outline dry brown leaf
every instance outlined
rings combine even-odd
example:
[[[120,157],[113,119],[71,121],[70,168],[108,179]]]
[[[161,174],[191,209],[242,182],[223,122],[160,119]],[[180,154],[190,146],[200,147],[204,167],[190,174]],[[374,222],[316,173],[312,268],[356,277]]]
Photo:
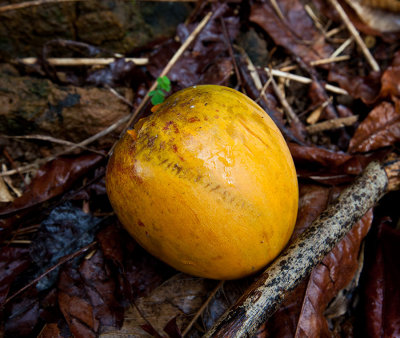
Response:
[[[150,325],[160,336],[165,335],[164,328],[173,318],[177,317],[177,323],[178,327],[185,327],[190,320],[190,315],[192,315],[198,310],[205,300],[210,289],[210,281],[200,278],[193,277],[183,274],[177,274],[158,287],[149,296],[138,298],[133,306],[125,312],[125,319],[121,330],[115,331],[109,331],[102,334],[101,337],[125,337],[129,335],[133,337],[150,337],[152,336],[143,329],[143,325]]]
[[[366,152],[391,145],[400,140],[400,103],[394,104],[390,102],[383,102],[377,106],[369,113],[367,117],[359,126],[350,142],[349,148],[349,152],[353,153],[358,152]]]
[[[360,19],[366,24],[372,28],[379,31],[384,32],[395,32],[400,30],[400,14],[396,12],[389,11],[379,8],[369,6],[365,4],[368,1],[354,0],[345,0],[355,11]],[[396,4],[396,1],[385,1],[391,3]]]
[[[327,321],[324,316],[324,312],[331,300],[337,295],[339,291],[347,286],[352,280],[359,266],[358,261],[361,243],[368,232],[372,222],[372,210],[370,210],[352,229],[324,259],[321,264],[317,265],[312,272],[308,283],[301,310],[296,331],[296,337],[314,337],[331,336]]]

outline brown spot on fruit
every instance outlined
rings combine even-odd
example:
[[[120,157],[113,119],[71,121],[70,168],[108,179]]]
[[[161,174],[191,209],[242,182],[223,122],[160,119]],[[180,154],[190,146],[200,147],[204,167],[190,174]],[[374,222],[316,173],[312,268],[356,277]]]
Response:
[[[201,120],[197,117],[192,117],[188,119],[189,124],[190,123],[198,122]]]
[[[140,227],[145,227],[144,223],[140,220],[139,219],[138,224]]]
[[[172,146],[174,152],[176,153],[178,150],[177,146],[178,145],[174,144]]]

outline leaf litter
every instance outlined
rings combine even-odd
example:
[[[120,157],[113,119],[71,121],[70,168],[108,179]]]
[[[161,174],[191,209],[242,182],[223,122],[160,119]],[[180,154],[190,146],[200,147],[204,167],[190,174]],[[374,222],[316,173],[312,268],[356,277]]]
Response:
[[[298,218],[293,238],[306,229],[347,184],[351,183],[370,161],[383,158],[390,151],[399,149],[399,45],[395,33],[378,32],[349,15],[359,31],[377,37],[371,50],[382,68],[381,74],[373,71],[352,42],[342,53],[350,56],[350,60],[310,65],[323,59],[329,59],[349,37],[340,19],[327,3],[315,0],[307,3],[295,0],[280,0],[272,2],[205,4],[195,7],[188,21],[176,27],[176,38],[166,38],[132,52],[133,57],[148,57],[150,63],[142,67],[126,61],[123,56],[108,66],[81,72],[57,69],[45,61],[58,42],[48,42],[43,49],[42,62],[31,68],[18,67],[18,73],[46,77],[56,82],[83,87],[93,85],[119,90],[127,87],[136,92],[131,104],[136,108],[170,59],[208,11],[214,12],[211,19],[192,45],[184,52],[167,75],[173,92],[187,86],[204,83],[222,84],[241,90],[258,102],[276,122],[288,141],[299,174],[300,198]],[[60,157],[42,166],[22,195],[1,205],[0,298],[2,305],[1,315],[5,334],[11,336],[71,336],[84,337],[133,335],[138,336],[180,337],[186,329],[187,336],[199,337],[238,299],[257,276],[225,283],[216,289],[217,282],[181,274],[149,255],[120,227],[107,200],[103,182],[104,166],[101,156],[80,152],[65,159]],[[392,214],[392,221],[373,221],[375,210],[370,210],[312,272],[309,278],[293,291],[275,315],[259,329],[257,337],[326,336],[368,334],[373,337],[399,335],[398,266],[398,213],[381,205],[379,213]],[[297,125],[284,117],[281,101],[271,86],[265,68],[283,70],[313,79],[311,85],[294,84],[292,80],[276,78],[277,88],[299,118]],[[304,132],[308,116],[319,105],[323,109],[315,122],[359,114],[359,122],[351,126],[310,135]],[[114,56],[113,52],[76,41],[62,41],[63,48],[81,55]],[[257,55],[257,48],[248,49],[249,33],[268,52]],[[349,95],[327,94],[326,83],[335,85],[347,91]],[[46,275],[14,298],[10,298],[37,276]],[[232,44],[234,61],[229,51],[227,37]],[[91,252],[79,252],[89,243]],[[251,69],[251,57],[258,66]],[[98,150],[106,150],[102,144],[97,143]],[[221,19],[228,33],[224,35]],[[1,146],[12,144],[2,140]],[[46,144],[46,153],[53,149]],[[236,62],[239,73],[233,71]],[[199,319],[190,324],[195,315]],[[144,107],[146,115],[150,107]]]

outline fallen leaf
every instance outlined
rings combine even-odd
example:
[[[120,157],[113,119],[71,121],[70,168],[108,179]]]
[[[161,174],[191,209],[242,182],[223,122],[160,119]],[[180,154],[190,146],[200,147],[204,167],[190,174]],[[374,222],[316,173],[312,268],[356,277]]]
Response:
[[[0,210],[0,216],[2,216],[37,205],[54,197],[61,194],[71,187],[74,182],[96,166],[104,158],[99,155],[90,154],[88,155],[84,155],[74,158],[58,158],[48,163],[41,167],[32,182],[22,196],[18,198],[16,198],[12,204]]]
[[[32,337],[32,333],[36,330],[39,323],[39,318],[40,314],[39,309],[39,301],[35,295],[24,295],[24,298],[19,299],[11,303],[8,307],[9,308],[6,314],[5,331],[4,333],[6,337]]]
[[[328,150],[323,148],[319,148],[314,146],[305,146],[299,145],[295,143],[289,142],[288,145],[293,158],[296,164],[299,163],[312,163],[321,165],[327,167],[338,167],[346,162],[352,158],[352,155],[347,154],[342,152],[336,152]]]
[[[332,335],[324,316],[324,312],[330,302],[338,293],[342,289],[346,287],[353,278],[358,266],[358,257],[361,243],[368,231],[372,221],[372,211],[369,211],[352,229],[324,259],[321,264],[317,265],[313,270],[310,277],[289,294],[288,298],[277,311],[263,326],[259,331],[257,337],[292,337],[296,336],[303,337],[323,337]],[[312,222],[326,207],[330,199],[332,189],[315,185],[305,186],[300,186],[299,214],[292,240],[308,227]]]
[[[37,274],[38,276],[57,263],[59,259],[76,251],[93,242],[100,220],[92,216],[73,206],[69,202],[57,207],[51,212],[48,218],[43,221],[30,247],[30,256],[37,266]],[[36,288],[40,291],[50,288],[56,281],[58,277],[59,267],[45,276],[36,284]]]
[[[178,328],[186,327],[190,320],[190,316],[198,310],[205,300],[210,289],[215,282],[200,278],[194,277],[179,273],[165,282],[160,286],[152,291],[148,296],[138,298],[132,307],[126,311],[124,323],[120,331],[105,332],[101,337],[106,337],[111,334],[115,337],[122,337],[127,335],[138,337],[144,337],[151,336],[145,333],[151,330],[153,336],[165,336],[164,328],[175,318]]]
[[[18,275],[28,268],[30,264],[29,254],[29,250],[27,248],[23,248],[6,246],[0,249],[0,307],[6,299],[10,289],[11,284]]]
[[[358,152],[366,152],[391,145],[400,140],[400,102],[396,103],[396,107],[390,102],[383,102],[375,107],[361,123],[358,127],[353,137],[350,141],[349,152],[353,153]]]
[[[365,313],[365,328],[363,334],[373,337],[400,337],[400,292],[398,287],[400,284],[400,248],[399,244],[400,238],[400,231],[391,227],[387,222],[383,221],[379,226],[377,239],[374,244],[369,259],[370,268],[367,272],[365,278],[364,301],[365,305],[364,309]]]
[[[256,3],[251,6],[250,20],[258,25],[270,35],[276,44],[285,48],[293,55],[299,56],[302,60],[308,63],[317,60],[329,57],[334,50],[330,45],[326,43],[324,35],[315,27],[314,23],[310,17],[306,12],[301,2],[296,0],[279,0],[277,3],[283,15],[283,19],[280,18],[270,3]]]
[[[331,336],[331,334],[324,312],[332,299],[344,288],[351,282],[359,266],[358,262],[361,243],[368,232],[372,222],[372,210],[370,210],[334,248],[323,260],[321,263],[314,268],[309,279],[303,300],[295,335],[297,337],[314,337]],[[347,297],[352,297],[348,292]]]
[[[384,72],[381,79],[381,86],[380,97],[384,98],[389,97],[400,97],[400,52],[397,52],[394,57],[392,63]]]

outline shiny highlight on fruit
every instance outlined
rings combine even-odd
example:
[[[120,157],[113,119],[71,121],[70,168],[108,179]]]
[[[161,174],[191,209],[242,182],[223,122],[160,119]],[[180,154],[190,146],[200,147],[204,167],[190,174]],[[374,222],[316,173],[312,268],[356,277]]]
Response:
[[[153,114],[139,121],[134,128],[126,133],[118,143],[108,165],[106,177],[107,192],[111,203],[120,221],[137,242],[152,254],[178,270],[197,276],[216,279],[235,279],[249,275],[261,269],[278,255],[287,243],[293,231],[298,209],[298,188],[296,174],[292,158],[285,141],[276,125],[258,105],[246,96],[230,88],[213,85],[202,85],[184,89],[172,95],[163,103],[154,107]]]

